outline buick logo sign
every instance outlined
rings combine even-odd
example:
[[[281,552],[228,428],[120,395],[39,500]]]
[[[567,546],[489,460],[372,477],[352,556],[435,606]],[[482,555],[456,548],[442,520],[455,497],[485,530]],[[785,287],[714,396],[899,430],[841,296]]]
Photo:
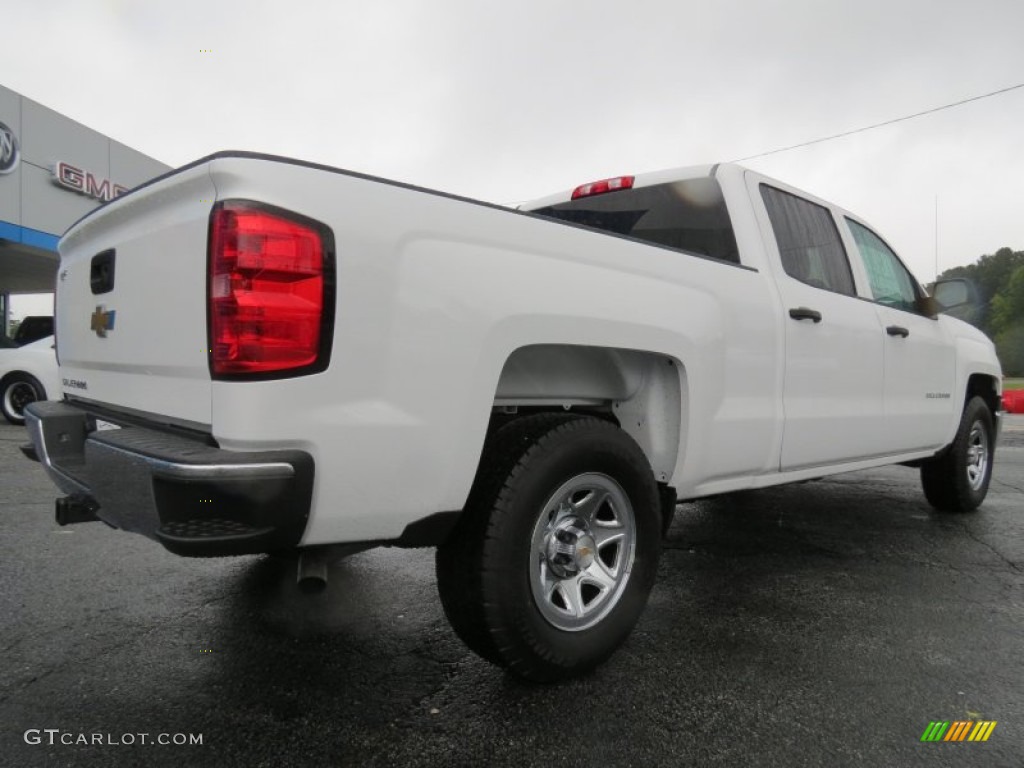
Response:
[[[17,167],[20,156],[17,139],[12,130],[5,124],[0,121],[0,174],[6,174],[12,172]]]

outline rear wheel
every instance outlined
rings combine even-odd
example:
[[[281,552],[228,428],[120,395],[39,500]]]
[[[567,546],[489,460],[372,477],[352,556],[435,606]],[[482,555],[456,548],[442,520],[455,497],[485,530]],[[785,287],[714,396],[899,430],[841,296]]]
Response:
[[[973,397],[966,405],[956,434],[953,441],[943,455],[922,465],[921,470],[922,485],[927,499],[931,505],[940,510],[954,512],[968,512],[978,508],[987,494],[992,472],[994,449],[994,432],[992,415],[986,402],[980,397]]]
[[[19,425],[24,424],[24,410],[27,405],[33,402],[45,399],[45,394],[42,386],[33,376],[24,373],[16,372],[6,375],[0,383],[0,410],[7,421],[13,424]]]
[[[442,603],[456,633],[477,653],[525,678],[551,682],[584,673],[607,659],[629,634],[642,612],[653,583],[660,549],[661,516],[657,486],[647,460],[635,442],[614,424],[588,417],[544,415],[522,419],[499,430],[489,442],[468,505],[454,533],[437,552],[438,582]]]

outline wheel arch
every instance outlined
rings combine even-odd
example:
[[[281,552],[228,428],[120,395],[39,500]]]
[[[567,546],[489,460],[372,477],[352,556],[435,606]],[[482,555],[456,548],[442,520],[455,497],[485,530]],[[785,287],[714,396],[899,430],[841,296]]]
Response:
[[[991,375],[980,373],[974,373],[969,376],[966,388],[963,407],[975,396],[981,397],[987,404],[991,413],[995,414],[1002,409],[999,381]]]
[[[555,411],[578,411],[600,416],[616,423],[640,446],[660,484],[669,483],[682,451],[687,419],[687,371],[683,362],[673,356],[653,351],[569,344],[540,344],[520,347],[509,355],[500,374],[494,398],[496,415],[506,414],[505,423],[520,412]]]

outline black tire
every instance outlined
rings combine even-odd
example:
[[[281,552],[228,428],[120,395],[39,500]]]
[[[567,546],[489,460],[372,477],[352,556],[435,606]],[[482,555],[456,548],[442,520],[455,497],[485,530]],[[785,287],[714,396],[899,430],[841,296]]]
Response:
[[[941,456],[926,462],[921,466],[921,479],[925,496],[931,505],[941,511],[962,513],[972,511],[978,507],[986,497],[992,473],[994,450],[994,431],[992,414],[986,402],[980,397],[974,397],[966,403],[954,440]]]
[[[583,674],[603,662],[624,642],[642,613],[655,578],[661,540],[661,519],[658,488],[646,457],[634,441],[614,424],[591,417],[549,414],[522,418],[498,430],[488,442],[464,513],[449,539],[437,551],[438,590],[447,616],[458,636],[480,656],[522,677],[549,683]]]
[[[28,374],[20,372],[15,372],[7,375],[0,382],[0,410],[7,421],[16,425],[23,425],[25,420],[23,415],[24,407],[33,402],[46,399],[44,388],[35,378]]]

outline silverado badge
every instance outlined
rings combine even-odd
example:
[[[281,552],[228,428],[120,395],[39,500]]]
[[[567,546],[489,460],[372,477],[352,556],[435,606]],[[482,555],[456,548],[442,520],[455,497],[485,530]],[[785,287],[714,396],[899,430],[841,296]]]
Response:
[[[107,332],[114,329],[116,313],[114,310],[107,311],[103,305],[99,305],[91,316],[91,330],[95,331],[100,338],[106,338]]]

